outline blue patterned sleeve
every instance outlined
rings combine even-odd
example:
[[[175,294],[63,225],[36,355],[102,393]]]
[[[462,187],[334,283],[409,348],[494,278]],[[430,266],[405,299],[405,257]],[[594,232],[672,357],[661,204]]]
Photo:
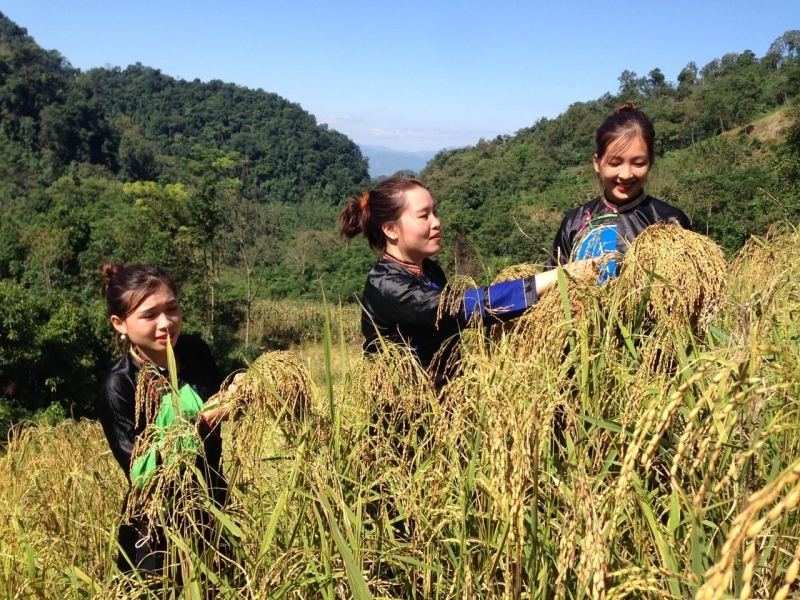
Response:
[[[503,282],[486,287],[467,290],[463,296],[464,315],[467,323],[479,316],[483,321],[490,321],[494,320],[505,321],[518,317],[539,300],[536,290],[535,276]]]

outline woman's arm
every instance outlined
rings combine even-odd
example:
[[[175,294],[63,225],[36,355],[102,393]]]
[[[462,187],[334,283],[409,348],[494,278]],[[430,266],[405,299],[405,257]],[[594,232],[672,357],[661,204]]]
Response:
[[[132,383],[113,373],[106,378],[99,390],[97,404],[98,416],[113,455],[129,479],[130,477],[131,458],[135,441],[135,423],[134,398],[135,392]]]
[[[469,290],[464,294],[464,316],[468,323],[478,315],[483,319],[490,319],[509,320],[519,316],[539,301],[539,296],[557,284],[558,278],[558,269],[553,269],[533,276],[494,284],[484,288],[477,288]],[[573,277],[581,278],[596,271],[597,265],[600,259],[589,259],[570,263],[562,268]]]

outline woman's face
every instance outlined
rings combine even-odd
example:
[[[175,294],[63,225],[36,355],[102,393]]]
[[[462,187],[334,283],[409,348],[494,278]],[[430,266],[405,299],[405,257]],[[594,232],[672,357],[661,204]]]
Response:
[[[594,168],[601,180],[603,186],[606,199],[615,204],[624,204],[639,196],[647,179],[651,166],[647,146],[641,137],[637,136],[629,143],[610,144],[605,154],[601,157],[594,155],[593,160]]]
[[[118,332],[127,335],[131,342],[148,358],[160,367],[167,367],[166,347],[169,339],[172,345],[176,343],[181,330],[182,322],[182,314],[177,297],[168,286],[161,286],[158,290],[145,298],[135,310],[123,319],[117,316],[110,317],[112,324]]]
[[[395,251],[399,254],[398,258],[421,266],[422,261],[438,253],[441,244],[440,229],[440,222],[436,210],[435,203],[428,191],[418,186],[404,193],[406,202],[405,207],[398,221],[384,226],[384,232],[387,238],[390,252]]]

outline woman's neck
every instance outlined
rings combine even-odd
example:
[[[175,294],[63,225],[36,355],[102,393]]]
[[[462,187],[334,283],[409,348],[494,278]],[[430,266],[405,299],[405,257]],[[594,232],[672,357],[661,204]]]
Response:
[[[601,197],[602,202],[609,208],[615,212],[625,212],[639,205],[646,198],[646,193],[643,189],[638,196],[625,202],[620,202],[616,199],[610,198],[604,193]]]
[[[137,346],[131,344],[130,352],[137,361],[141,363],[149,362],[161,369],[168,369],[168,359],[166,351],[157,355],[153,355],[153,353],[148,353],[144,351]]]
[[[388,255],[392,259],[397,262],[410,265],[413,265],[421,269],[424,261],[426,257],[418,258],[413,258],[408,256],[404,253],[396,246],[388,246],[384,251],[384,255]]]
[[[383,254],[382,259],[389,260],[399,264],[407,268],[413,272],[418,275],[422,275],[424,272],[422,264],[424,260],[419,261],[419,263],[404,260],[393,254],[389,250],[385,250]]]

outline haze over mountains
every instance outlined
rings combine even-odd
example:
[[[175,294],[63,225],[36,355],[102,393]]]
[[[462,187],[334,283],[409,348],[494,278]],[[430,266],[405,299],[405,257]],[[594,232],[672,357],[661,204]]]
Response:
[[[360,149],[363,155],[369,159],[369,176],[373,178],[390,176],[400,171],[411,171],[418,173],[424,169],[430,159],[435,155],[437,151],[424,151],[412,152],[396,150],[384,146],[366,145],[359,145]]]

